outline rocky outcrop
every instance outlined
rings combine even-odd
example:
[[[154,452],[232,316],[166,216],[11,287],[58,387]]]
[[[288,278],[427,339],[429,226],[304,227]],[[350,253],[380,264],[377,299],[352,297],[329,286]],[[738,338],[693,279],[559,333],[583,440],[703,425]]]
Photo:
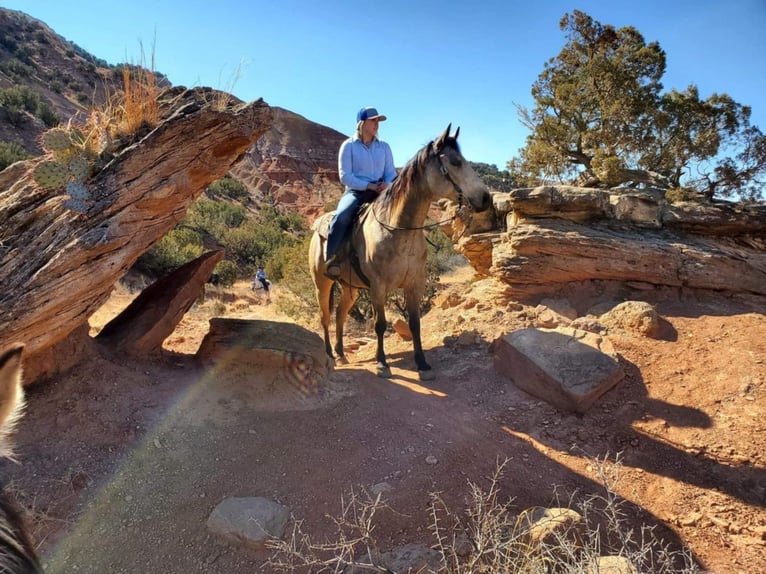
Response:
[[[27,381],[34,379],[35,357],[87,322],[88,317],[106,301],[114,285],[140,256],[179,221],[192,201],[198,197],[209,183],[223,176],[271,125],[271,108],[261,100],[248,104],[233,104],[223,109],[210,103],[210,98],[198,91],[175,90],[164,99],[166,119],[139,141],[121,151],[96,175],[87,182],[95,200],[84,215],[67,210],[61,193],[42,189],[34,183],[31,171],[41,159],[17,163],[0,173],[0,285],[0,347],[17,340],[25,342],[28,350]]]
[[[738,207],[731,204],[669,204],[659,193],[624,189],[598,190],[565,186],[544,186],[536,188],[525,188],[494,196],[495,218],[501,228],[486,232],[486,222],[476,229],[468,228],[475,234],[461,237],[459,246],[481,276],[495,275],[510,286],[510,295],[522,298],[555,294],[568,285],[577,282],[615,282],[646,290],[662,287],[710,290],[766,296],[766,209],[762,207]]]
[[[189,262],[156,281],[144,290],[130,303],[126,309],[104,326],[97,336],[98,341],[123,353],[143,356],[160,350],[163,342],[173,331],[183,316],[198,298],[217,263],[224,257],[224,250],[207,253]]]

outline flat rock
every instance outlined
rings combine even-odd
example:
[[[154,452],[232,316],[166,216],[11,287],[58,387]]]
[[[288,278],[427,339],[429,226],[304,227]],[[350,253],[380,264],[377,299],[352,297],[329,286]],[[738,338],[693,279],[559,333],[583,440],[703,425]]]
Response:
[[[554,329],[528,328],[509,333],[494,341],[491,347],[496,370],[510,379],[520,389],[561,409],[582,413],[587,411],[599,397],[617,384],[625,375],[617,354],[608,340],[596,334],[565,327]]]

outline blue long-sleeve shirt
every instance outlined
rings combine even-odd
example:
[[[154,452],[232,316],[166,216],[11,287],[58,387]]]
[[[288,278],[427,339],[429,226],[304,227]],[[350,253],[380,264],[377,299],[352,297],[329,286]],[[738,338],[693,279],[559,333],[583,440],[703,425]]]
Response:
[[[368,184],[382,180],[389,185],[395,179],[396,175],[391,148],[388,144],[376,138],[367,146],[356,135],[342,142],[339,152],[338,165],[340,180],[347,190],[365,190]]]

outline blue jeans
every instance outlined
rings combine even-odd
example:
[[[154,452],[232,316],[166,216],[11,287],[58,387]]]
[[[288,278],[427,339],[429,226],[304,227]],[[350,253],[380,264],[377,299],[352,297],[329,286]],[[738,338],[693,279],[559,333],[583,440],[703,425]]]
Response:
[[[377,197],[377,193],[373,191],[348,190],[342,196],[339,202],[334,216],[331,222],[328,237],[326,249],[326,259],[328,259],[337,253],[340,247],[350,234],[354,221],[356,213],[361,205],[372,201]]]

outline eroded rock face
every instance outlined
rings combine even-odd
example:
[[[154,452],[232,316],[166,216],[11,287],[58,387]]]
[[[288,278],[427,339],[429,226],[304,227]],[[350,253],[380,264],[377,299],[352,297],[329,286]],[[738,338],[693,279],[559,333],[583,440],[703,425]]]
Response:
[[[298,114],[273,106],[273,125],[231,170],[231,174],[245,184],[257,200],[268,197],[282,207],[299,213],[312,220],[325,211],[326,205],[337,199],[343,191],[338,179],[338,150],[346,136],[330,128],[312,122]]]
[[[490,231],[480,227],[478,234],[462,236],[458,246],[481,276],[496,276],[511,287],[512,295],[521,299],[555,295],[569,284],[592,281],[613,282],[632,285],[644,290],[665,287],[722,291],[759,296],[766,296],[766,210],[762,207],[739,208],[728,204],[668,204],[660,193],[629,190],[599,190],[566,186],[545,186],[515,190],[507,194],[494,193],[495,220],[507,228]]]
[[[0,175],[0,282],[0,347],[17,340],[28,344],[27,383],[35,379],[35,357],[86,323],[88,317],[106,301],[114,285],[141,255],[181,219],[190,203],[200,195],[208,184],[226,174],[230,168],[271,125],[271,108],[261,100],[219,109],[196,90],[174,90],[164,102],[163,117],[167,118],[143,138],[115,156],[105,168],[87,182],[95,200],[84,215],[67,210],[62,203],[65,197],[58,192],[43,190],[33,182],[31,171],[42,158],[16,164]]]

